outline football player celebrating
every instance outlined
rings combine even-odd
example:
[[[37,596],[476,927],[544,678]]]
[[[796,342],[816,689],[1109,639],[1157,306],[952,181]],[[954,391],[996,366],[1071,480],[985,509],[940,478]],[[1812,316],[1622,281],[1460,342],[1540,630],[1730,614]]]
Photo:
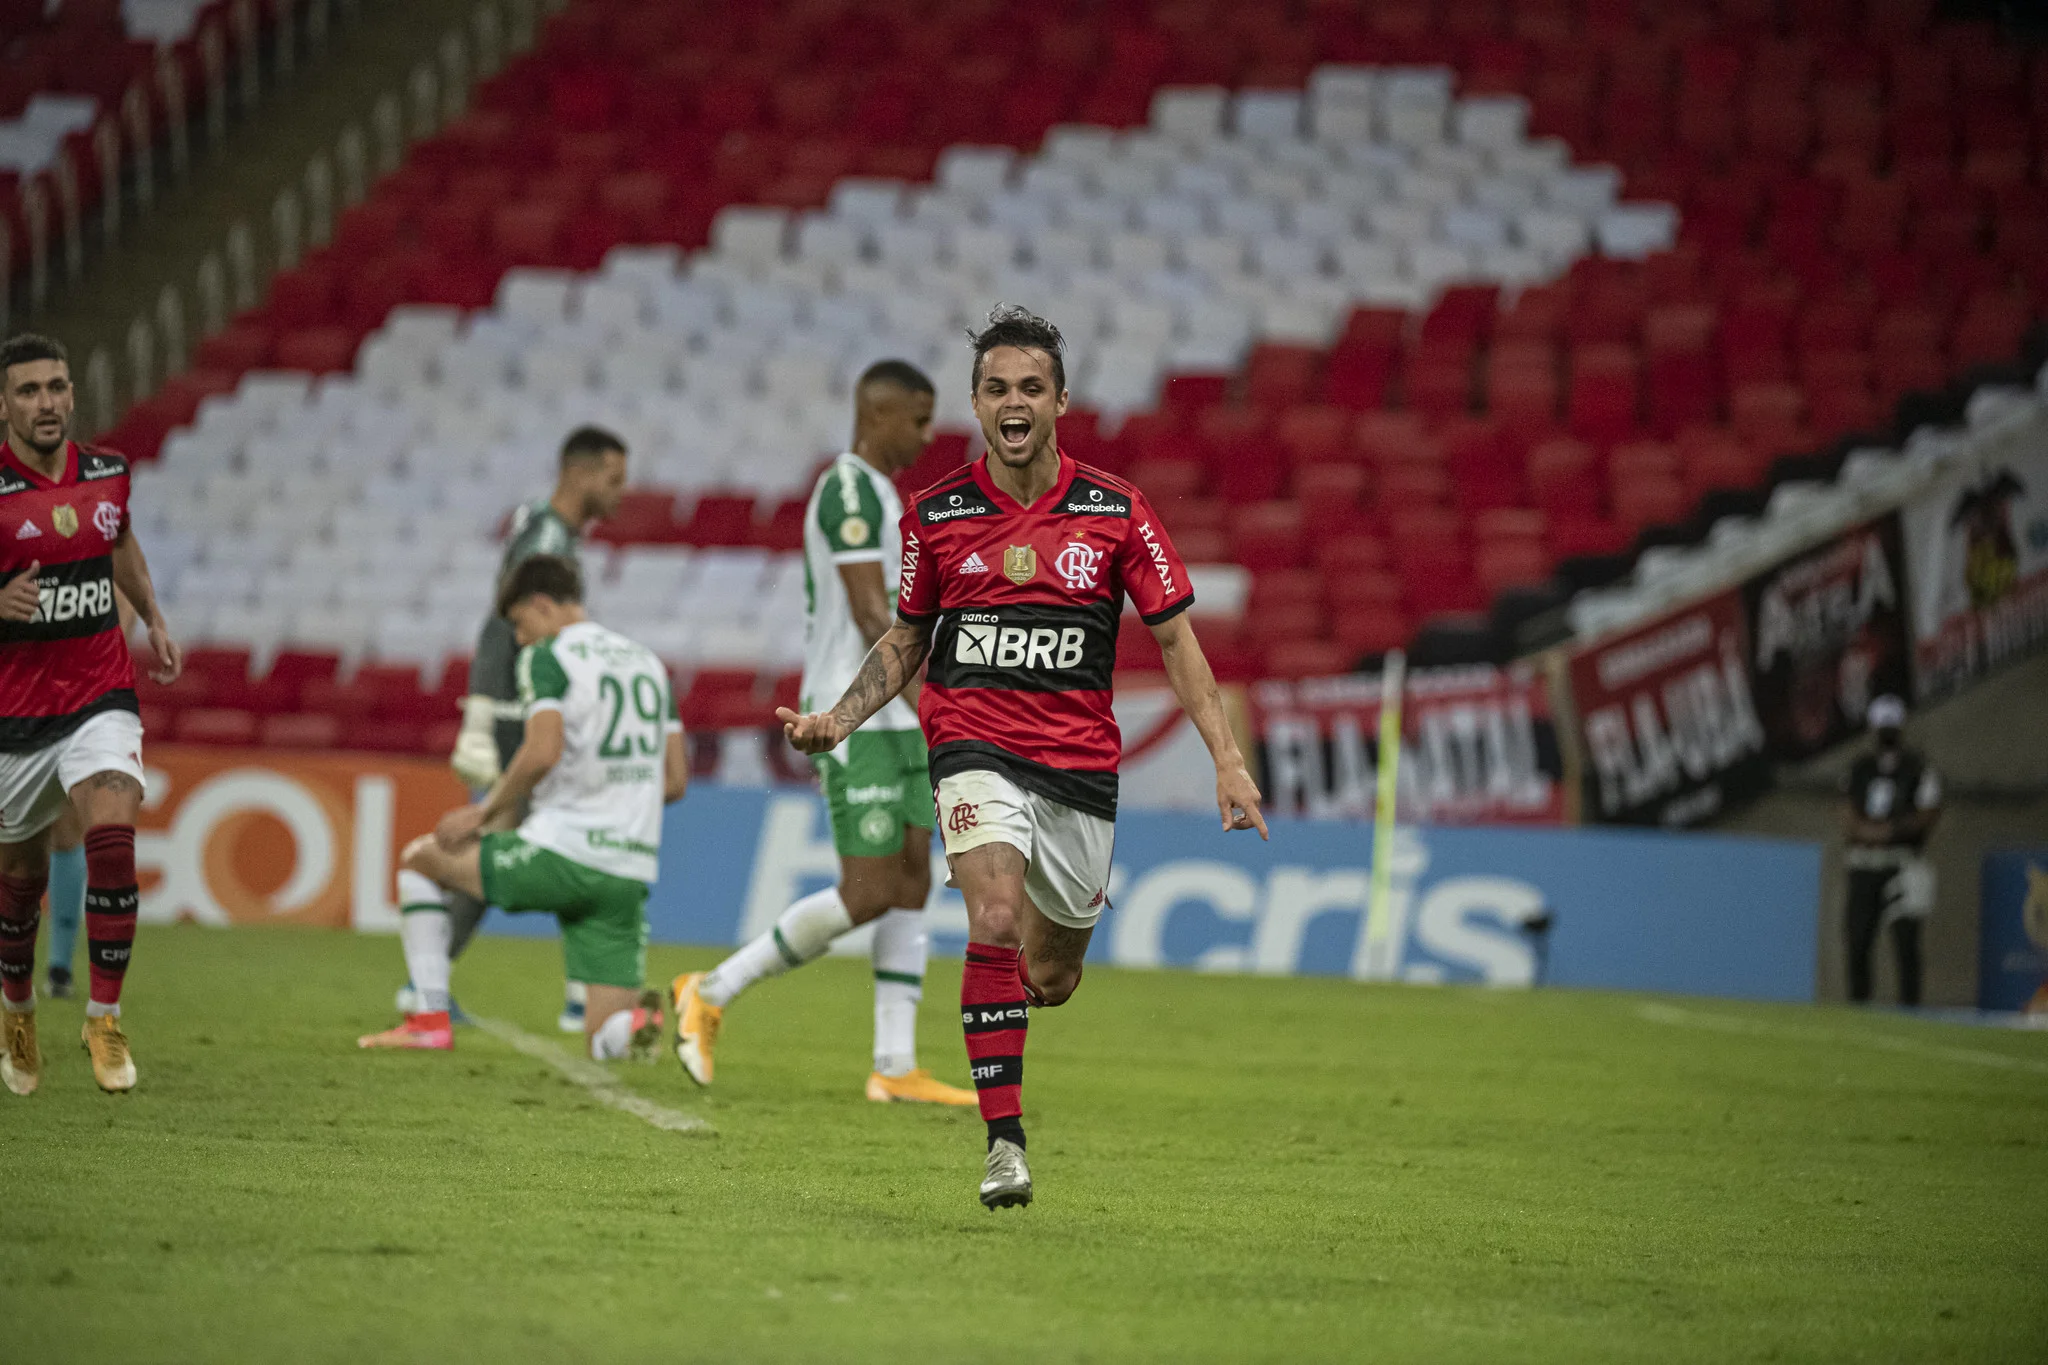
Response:
[[[49,338],[23,334],[0,344],[0,412],[8,432],[0,457],[0,772],[0,999],[4,999],[0,1078],[15,1095],[30,1095],[39,1085],[41,1062],[35,1028],[33,962],[40,903],[50,878],[50,831],[68,802],[84,827],[89,994],[82,1036],[98,1085],[110,1093],[134,1088],[137,1072],[119,1019],[121,991],[131,955],[138,905],[134,824],[143,800],[142,730],[131,662],[116,599],[117,587],[146,629],[159,683],[176,681],[182,657],[157,607],[149,571],[128,517],[129,468],[122,456],[68,440],[75,400],[64,347]]]
[[[970,929],[962,987],[963,1027],[988,1142],[980,1199],[989,1209],[1031,1202],[1021,1101],[1028,1007],[1059,1006],[1077,989],[1092,932],[1107,900],[1121,746],[1110,692],[1119,618],[1127,596],[1159,642],[1173,690],[1211,752],[1223,830],[1265,829],[1257,790],[1227,723],[1214,678],[1186,616],[1194,594],[1166,531],[1138,488],[1068,457],[1057,447],[1056,422],[1068,404],[1060,332],[1024,309],[998,307],[974,338],[973,402],[989,453],[919,494],[901,524],[903,556],[897,616],[836,704],[821,713],[778,712],[791,743],[808,754],[831,751],[899,693],[930,662],[919,705],[949,867],[967,905]]]

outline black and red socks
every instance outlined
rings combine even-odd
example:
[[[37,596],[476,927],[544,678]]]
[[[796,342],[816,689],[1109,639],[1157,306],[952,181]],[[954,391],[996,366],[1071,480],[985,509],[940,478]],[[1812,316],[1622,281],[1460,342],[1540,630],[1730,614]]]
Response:
[[[33,878],[0,877],[0,994],[10,1007],[25,1011],[33,1008],[34,998],[33,974],[36,936],[38,931],[41,904],[47,883],[47,875]]]
[[[87,865],[85,917],[90,969],[89,1014],[118,1013],[119,996],[132,953],[139,900],[135,859],[135,831],[132,825],[96,825],[86,832],[84,843]]]
[[[967,945],[961,988],[962,1020],[970,1066],[990,1144],[1000,1137],[1024,1147],[1021,1107],[1023,1056],[1028,1027],[1028,1004],[1020,975],[1018,949],[971,942]]]

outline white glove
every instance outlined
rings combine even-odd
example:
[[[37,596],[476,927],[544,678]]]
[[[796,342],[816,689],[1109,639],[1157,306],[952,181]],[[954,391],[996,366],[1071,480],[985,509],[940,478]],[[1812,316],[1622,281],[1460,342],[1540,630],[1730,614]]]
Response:
[[[464,718],[450,762],[458,779],[472,791],[488,789],[496,782],[502,771],[495,736],[496,699],[481,695],[469,695],[461,701]]]

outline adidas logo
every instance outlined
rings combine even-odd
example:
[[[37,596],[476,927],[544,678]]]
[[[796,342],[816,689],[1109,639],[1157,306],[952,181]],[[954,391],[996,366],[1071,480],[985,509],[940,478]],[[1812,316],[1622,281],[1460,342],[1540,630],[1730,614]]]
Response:
[[[989,568],[977,552],[971,554],[960,566],[958,573],[963,575],[989,572]]]
[[[24,521],[16,535],[16,540],[24,540],[39,537],[43,532],[31,521]]]

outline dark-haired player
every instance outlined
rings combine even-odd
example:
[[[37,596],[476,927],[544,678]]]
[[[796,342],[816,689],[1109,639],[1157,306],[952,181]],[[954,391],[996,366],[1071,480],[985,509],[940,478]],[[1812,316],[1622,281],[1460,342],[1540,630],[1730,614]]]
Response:
[[[535,554],[549,554],[576,560],[580,536],[588,526],[614,513],[626,485],[627,449],[621,437],[600,427],[583,426],[569,433],[560,450],[557,483],[551,495],[516,508],[495,585],[501,591],[516,566]],[[450,763],[457,776],[475,794],[489,789],[521,743],[524,728],[513,667],[518,649],[509,623],[495,611],[484,623],[470,664],[469,691],[463,702],[464,719]],[[481,923],[486,906],[457,892],[449,897],[452,926],[451,957],[459,957]],[[583,985],[572,978],[567,983],[560,1025],[564,1032],[582,1031],[585,1008]],[[407,992],[400,992],[401,1010],[416,1003]]]
[[[134,824],[144,796],[142,734],[131,662],[116,602],[117,587],[145,626],[161,683],[176,681],[182,657],[157,607],[148,568],[128,518],[129,469],[122,456],[67,440],[75,400],[64,347],[48,338],[24,334],[0,343],[0,412],[8,432],[0,457],[0,771],[0,998],[4,998],[0,1078],[16,1095],[33,1093],[41,1079],[32,976],[38,911],[50,873],[50,831],[68,801],[85,825],[87,935],[91,985],[82,1035],[98,1085],[109,1092],[133,1089],[137,1073],[119,1019],[121,990],[131,955],[138,904]]]
[[[596,1060],[651,1054],[663,1031],[660,993],[644,990],[647,889],[657,876],[664,804],[683,796],[689,774],[667,669],[649,649],[586,618],[578,566],[564,557],[536,554],[514,568],[496,603],[521,648],[515,668],[526,720],[523,741],[488,794],[444,816],[434,833],[415,839],[400,856],[401,941],[419,1002],[399,1027],[358,1039],[361,1047],[444,1050],[453,1047],[448,1001],[451,925],[446,896],[458,892],[513,912],[553,913],[560,923],[569,975],[587,984],[586,1046]]]
[[[876,922],[871,952],[875,985],[874,1067],[865,1086],[869,1100],[972,1105],[974,1093],[944,1083],[916,1064],[916,1019],[929,948],[923,909],[930,887],[930,842],[933,814],[925,748],[914,707],[894,698],[831,751],[814,756],[842,869],[839,884],[805,896],[787,908],[771,927],[710,971],[678,977],[672,987],[679,1059],[698,1084],[710,1084],[724,1007],[752,984],[818,958],[834,940],[862,923]],[[807,611],[802,705],[808,708],[838,697],[855,676],[868,650],[890,627],[896,599],[902,505],[890,477],[913,466],[931,441],[934,389],[928,377],[907,362],[887,359],[867,368],[856,385],[853,448],[833,461],[818,479],[805,513]]]
[[[1020,1114],[1028,1006],[1054,1007],[1072,996],[1108,889],[1121,741],[1110,703],[1116,634],[1127,595],[1160,643],[1171,685],[1213,756],[1222,827],[1265,831],[1258,794],[1227,724],[1214,679],[1185,614],[1193,599],[1186,573],[1157,517],[1134,485],[1066,457],[1057,446],[1056,422],[1068,403],[1059,330],[1023,309],[998,308],[974,340],[973,401],[989,453],[919,494],[902,524],[903,561],[896,621],[869,653],[841,699],[824,713],[778,712],[793,745],[808,753],[831,750],[887,703],[930,661],[919,706],[951,872],[966,902],[971,927],[962,987],[963,1026],[989,1144],[979,1198],[988,1208],[1027,1204],[1033,1195]]]

